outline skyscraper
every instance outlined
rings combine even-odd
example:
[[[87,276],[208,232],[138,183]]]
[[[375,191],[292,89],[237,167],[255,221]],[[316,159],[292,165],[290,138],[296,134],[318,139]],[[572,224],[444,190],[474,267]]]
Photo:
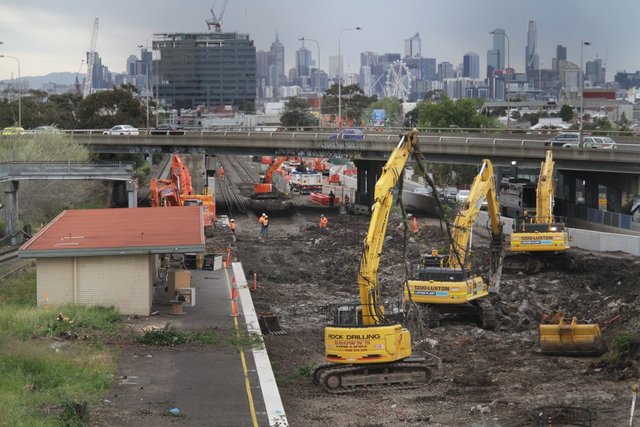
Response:
[[[269,62],[269,73],[268,84],[273,87],[275,93],[277,93],[277,88],[283,85],[286,78],[285,73],[285,50],[284,45],[280,42],[278,33],[276,33],[276,38],[270,47]]]
[[[525,48],[525,67],[526,73],[528,78],[531,79],[533,72],[539,70],[539,56],[537,50],[537,26],[535,21],[529,21],[528,24],[527,40],[527,44]]]
[[[493,49],[487,51],[487,78],[492,78],[495,70],[500,70],[500,51]]]
[[[491,32],[493,35],[493,50],[498,51],[498,61],[497,68],[501,70],[505,69],[505,57],[507,52],[505,48],[506,40],[506,35],[504,29],[496,28]]]
[[[418,32],[414,36],[408,39],[405,39],[405,45],[404,54],[406,58],[417,58],[421,57],[421,40]]]
[[[462,76],[474,79],[479,79],[479,67],[480,69],[479,55],[474,52],[467,52],[463,57],[463,71]]]
[[[311,55],[311,51],[305,47],[303,41],[303,46],[296,51],[296,68],[298,77],[306,76],[310,76],[310,70],[312,63]]]
[[[441,81],[448,78],[454,78],[455,76],[453,66],[454,65],[449,62],[442,62],[438,64],[438,80]]]
[[[567,48],[561,45],[557,45],[556,50],[556,58],[555,58],[553,71],[557,73],[559,73],[560,63],[562,61],[566,61],[567,55]]]

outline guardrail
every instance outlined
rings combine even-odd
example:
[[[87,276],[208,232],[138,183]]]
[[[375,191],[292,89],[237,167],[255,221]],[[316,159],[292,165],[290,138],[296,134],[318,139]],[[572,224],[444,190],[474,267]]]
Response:
[[[67,162],[22,162],[0,163],[0,181],[29,177],[80,176],[93,176],[97,175],[130,178],[135,174],[135,163],[105,163],[73,162],[69,161]]]

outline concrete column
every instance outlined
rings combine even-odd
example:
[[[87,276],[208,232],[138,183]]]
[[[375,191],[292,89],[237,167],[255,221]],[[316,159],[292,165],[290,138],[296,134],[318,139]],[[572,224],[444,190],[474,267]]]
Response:
[[[622,209],[622,191],[614,188],[607,187],[607,211],[621,213]]]
[[[130,208],[134,208],[138,206],[138,201],[137,188],[138,190],[137,181],[135,180],[131,180],[126,182],[126,186],[128,202],[128,207]]]
[[[599,205],[599,183],[594,180],[587,180],[585,183],[585,193],[584,197],[586,206],[591,208],[598,209]]]
[[[563,182],[562,180],[563,188],[563,192],[562,196],[565,201],[575,204],[576,202],[576,177],[572,174],[566,175],[568,176],[563,175]]]
[[[18,202],[17,193],[19,185],[19,181],[7,181],[2,183],[4,194],[5,205],[3,209],[5,220],[5,235],[10,236],[15,236],[18,232]]]
[[[369,161],[359,160],[355,160],[354,163],[357,168],[357,186],[356,190],[354,203],[363,205],[367,204],[366,202],[367,184],[368,165]]]

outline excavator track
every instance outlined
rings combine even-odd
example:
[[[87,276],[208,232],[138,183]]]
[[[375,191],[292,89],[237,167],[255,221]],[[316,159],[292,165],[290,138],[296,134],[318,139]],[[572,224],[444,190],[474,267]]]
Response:
[[[314,378],[317,378],[319,384],[328,392],[334,394],[344,394],[364,390],[370,391],[377,390],[409,389],[423,387],[430,383],[433,375],[432,366],[422,361],[415,362],[400,362],[376,364],[354,365],[324,365],[322,369],[314,371]]]

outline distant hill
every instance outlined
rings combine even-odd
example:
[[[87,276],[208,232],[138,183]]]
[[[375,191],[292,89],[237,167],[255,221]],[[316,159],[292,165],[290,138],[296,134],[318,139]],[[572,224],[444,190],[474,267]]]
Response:
[[[21,77],[24,82],[28,82],[29,89],[41,89],[45,84],[49,83],[53,83],[67,85],[71,85],[75,83],[76,73],[70,72],[58,72],[56,73],[51,73],[44,76],[23,76]],[[84,78],[84,74],[77,74],[79,82],[82,84]],[[4,80],[5,82],[9,80]]]

